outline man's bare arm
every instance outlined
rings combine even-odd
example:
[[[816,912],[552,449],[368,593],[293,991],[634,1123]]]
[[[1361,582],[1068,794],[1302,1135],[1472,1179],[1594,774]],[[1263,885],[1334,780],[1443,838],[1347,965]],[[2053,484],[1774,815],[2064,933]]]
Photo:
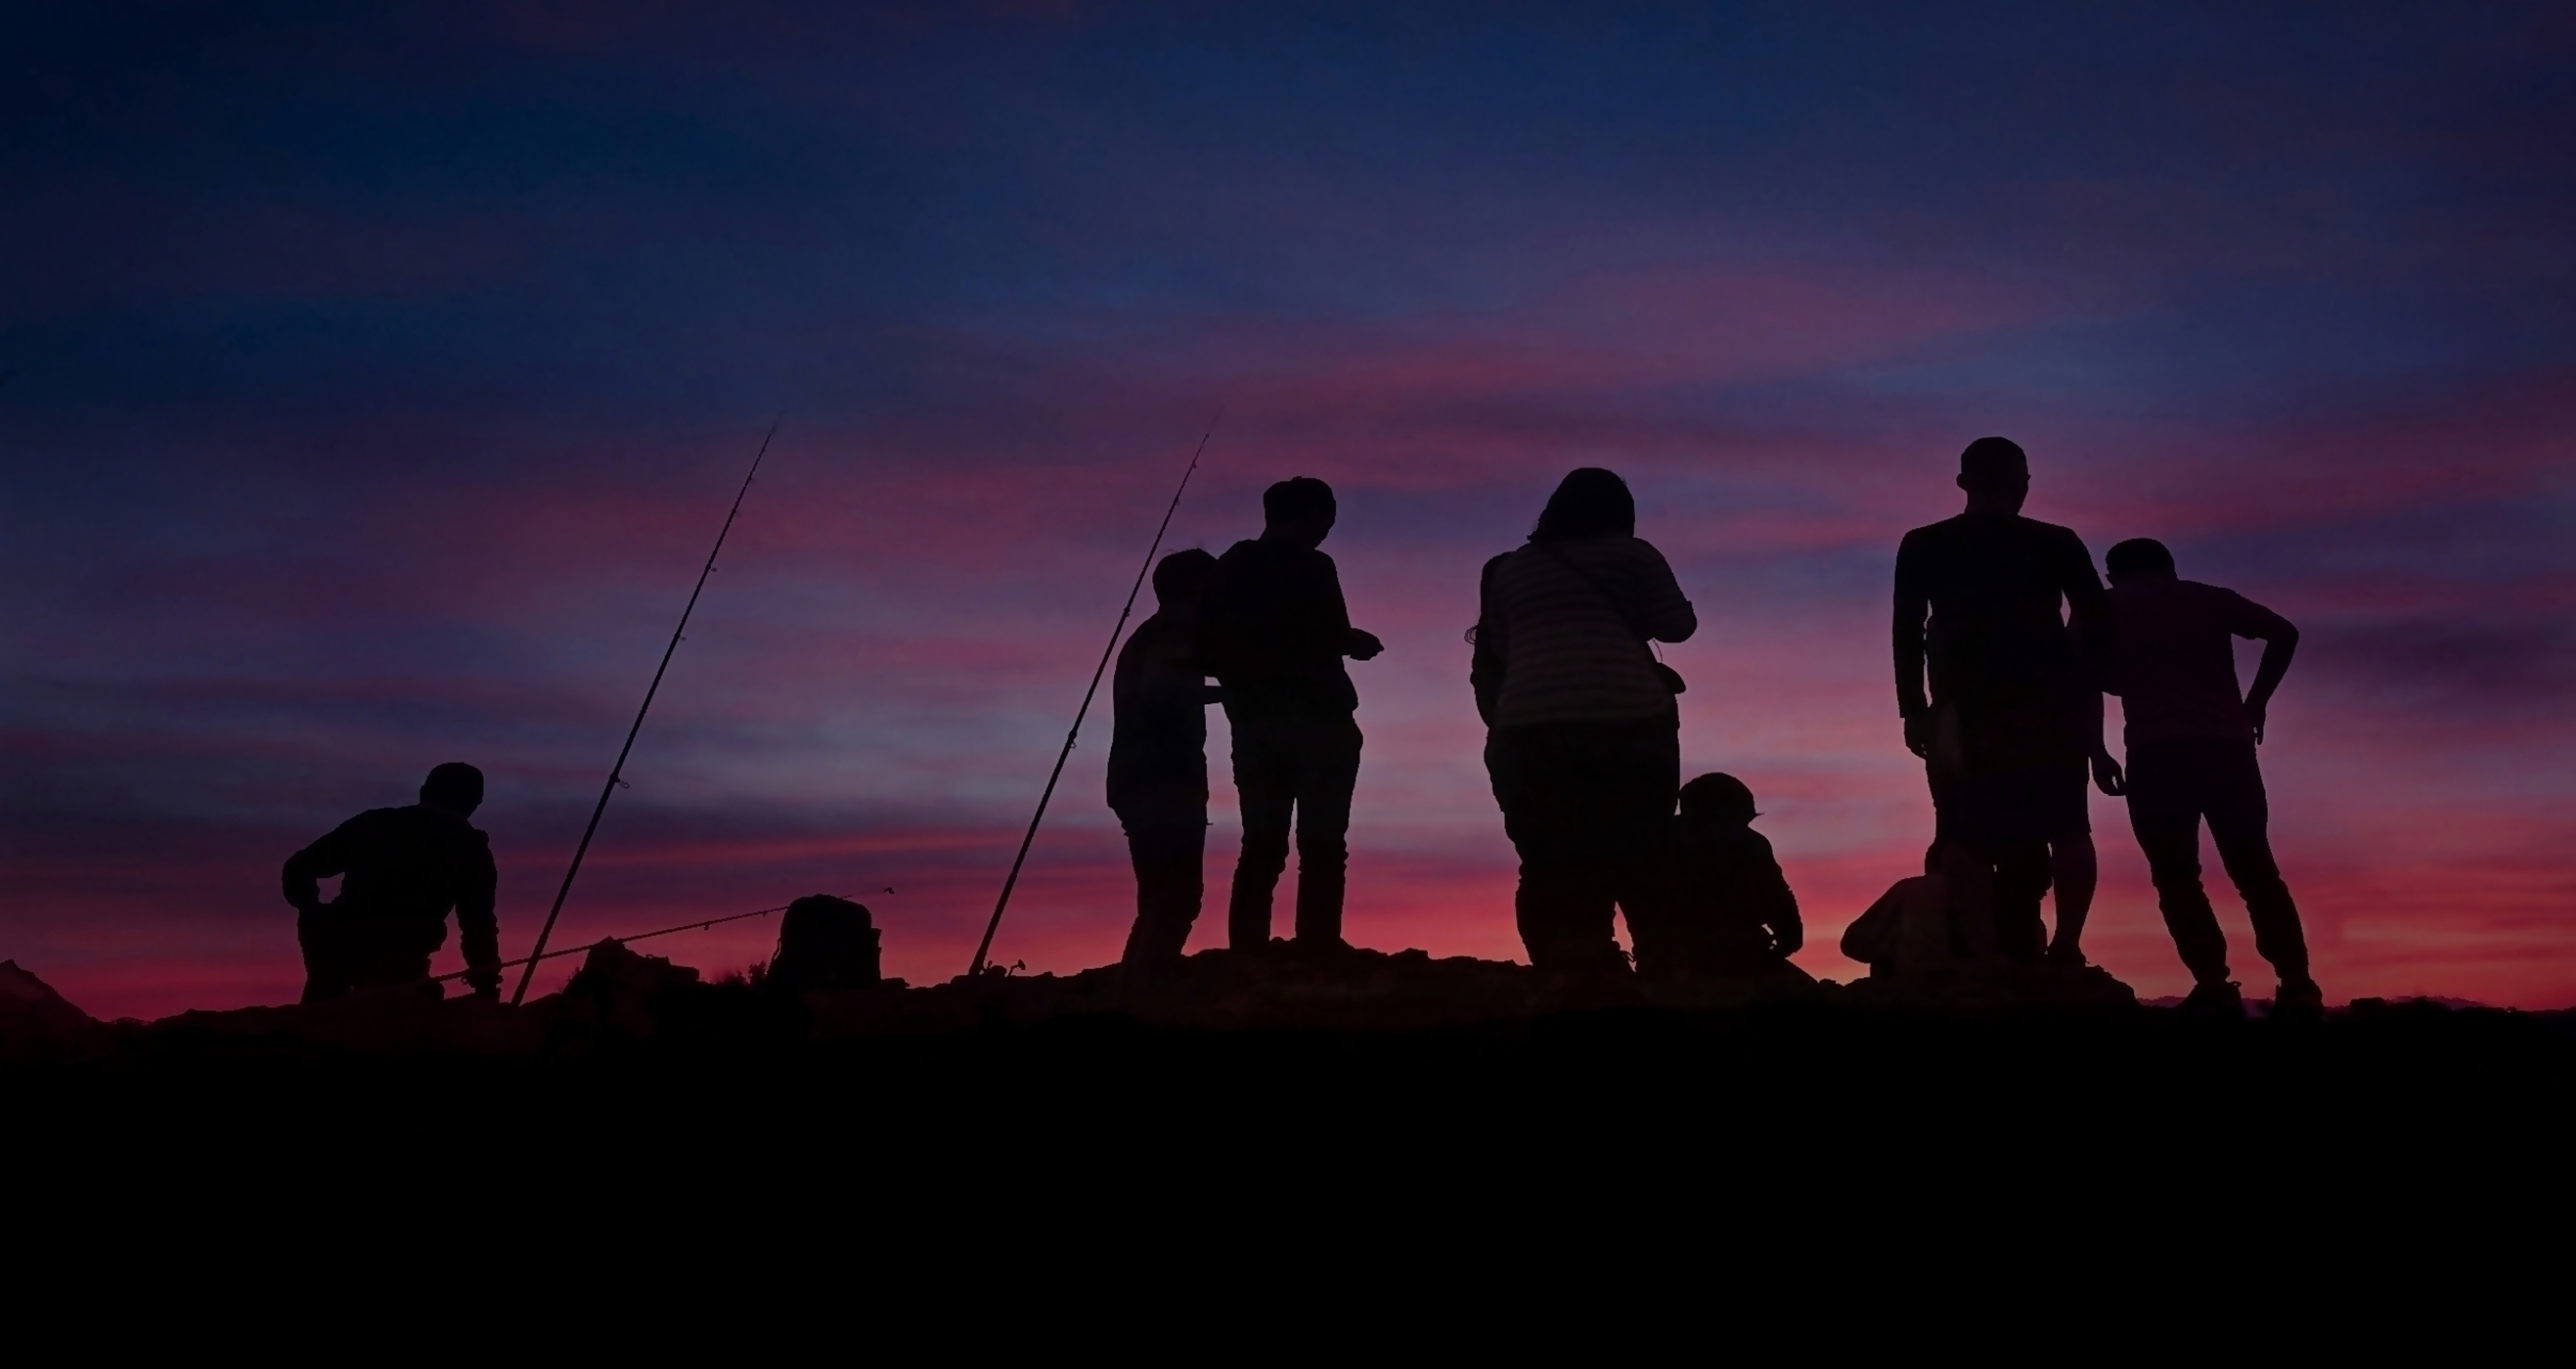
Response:
[[[2257,742],[2263,741],[2269,702],[2284,678],[2293,658],[2299,639],[2298,630],[2287,620],[2276,614],[2268,614],[2272,622],[2261,625],[2261,631],[2244,634],[2266,642],[2254,681],[2247,694],[2245,708]]]
[[[1907,547],[1901,546],[1896,567],[1892,645],[1897,694],[1907,747],[1918,756],[1929,757],[1932,741],[1930,709],[1925,690],[1925,625],[1929,612],[1928,596],[1919,585]]]
[[[2067,603],[2069,625],[2074,634],[2074,644],[2080,658],[2089,663],[2096,663],[2107,644],[2110,627],[2109,603],[2106,591],[2089,553],[2079,538],[2069,536],[2061,590]]]
[[[2105,735],[2105,705],[2102,691],[2088,687],[2086,693],[2089,703],[2089,742],[2091,750],[2091,765],[2096,786],[2106,795],[2117,797],[2125,794],[2125,777],[2122,766],[2109,752]]]

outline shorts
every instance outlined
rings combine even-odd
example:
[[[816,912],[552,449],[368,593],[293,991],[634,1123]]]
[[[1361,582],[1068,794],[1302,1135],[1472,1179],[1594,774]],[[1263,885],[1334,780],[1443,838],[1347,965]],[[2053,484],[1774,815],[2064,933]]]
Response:
[[[2003,844],[2064,841],[2090,833],[2087,763],[2076,761],[2000,769],[1979,774],[1932,774],[1931,785],[1936,812],[1936,839],[1988,850]]]

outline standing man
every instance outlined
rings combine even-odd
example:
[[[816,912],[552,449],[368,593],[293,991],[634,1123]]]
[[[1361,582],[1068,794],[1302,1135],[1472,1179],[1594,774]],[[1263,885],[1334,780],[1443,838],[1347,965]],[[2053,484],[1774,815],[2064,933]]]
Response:
[[[2226,944],[2201,878],[2198,829],[2204,816],[2223,865],[2245,902],[2258,950],[2280,976],[2274,1011],[2312,1014],[2322,1010],[2322,992],[2311,977],[2301,921],[2268,842],[2268,800],[2256,756],[2270,700],[2291,663],[2300,634],[2288,620],[2228,589],[2179,579],[2171,552],[2155,539],[2132,539],[2109,549],[2111,639],[2109,687],[2124,700],[2130,822],[2148,861],[2164,919],[2195,982],[2184,1008],[2224,1016],[2242,1016],[2240,987],[2229,979]],[[2231,637],[2265,642],[2253,689],[2240,695]]]
[[[1370,660],[1384,648],[1375,635],[1351,628],[1334,561],[1318,549],[1334,525],[1338,506],[1328,484],[1301,476],[1273,485],[1263,495],[1266,528],[1259,539],[1238,542],[1219,558],[1203,592],[1198,635],[1201,661],[1218,680],[1230,728],[1244,834],[1229,905],[1229,941],[1239,951],[1268,945],[1273,891],[1286,866],[1293,815],[1299,866],[1294,932],[1301,947],[1339,948],[1347,861],[1346,837],[1362,739],[1353,717],[1358,699],[1342,659]]]
[[[2096,871],[2085,786],[2087,759],[2106,793],[2119,793],[2119,771],[2100,742],[2100,693],[2080,657],[2079,644],[2099,636],[2105,594],[2087,550],[2073,530],[2020,517],[2030,480],[2024,450],[2002,437],[1985,437],[1964,449],[1956,482],[1968,501],[1961,516],[1908,532],[1900,546],[1895,573],[1894,664],[1906,745],[1927,763],[1953,935],[1963,952],[2030,962],[2043,954],[2039,902],[2053,879],[2058,889],[2062,958],[2078,959],[2074,941],[2093,893]]]
[[[302,1001],[312,1003],[362,988],[416,984],[433,993],[429,959],[445,941],[448,911],[454,909],[470,987],[481,999],[496,999],[501,978],[494,907],[497,877],[486,834],[467,822],[483,798],[484,775],[470,764],[448,763],[434,767],[421,787],[417,805],[364,811],[288,859],[282,870],[283,895],[299,911],[298,932],[308,975]],[[335,900],[320,902],[319,879],[346,876]]]
[[[1205,754],[1207,705],[1218,698],[1197,655],[1196,624],[1200,593],[1217,560],[1204,550],[1190,549],[1164,556],[1152,572],[1159,610],[1139,626],[1118,653],[1113,681],[1114,732],[1107,767],[1107,798],[1127,837],[1137,885],[1137,915],[1122,961],[1129,967],[1153,967],[1179,960],[1201,907],[1209,790]]]

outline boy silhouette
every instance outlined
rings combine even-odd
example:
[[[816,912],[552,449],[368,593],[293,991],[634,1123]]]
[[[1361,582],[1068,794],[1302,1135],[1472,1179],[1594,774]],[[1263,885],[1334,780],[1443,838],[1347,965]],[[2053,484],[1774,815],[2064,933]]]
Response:
[[[2223,866],[2246,904],[2258,950],[2280,976],[2275,1012],[2312,1013],[2322,1009],[2322,993],[2311,977],[2301,921],[2268,842],[2268,802],[2257,758],[2270,700],[2291,663],[2300,634],[2288,620],[2228,589],[2179,578],[2169,549],[2143,537],[2116,544],[2107,554],[2111,634],[2107,688],[2123,700],[2128,761],[2127,801],[2133,830],[2148,861],[2164,919],[2195,982],[2185,1009],[2225,1016],[2242,1015],[2240,987],[2229,979],[2225,940],[2200,877],[2199,827],[2205,817]],[[2251,691],[2240,693],[2231,637],[2261,640],[2266,644]]]
[[[1135,629],[1119,652],[1113,677],[1114,728],[1107,769],[1107,798],[1126,835],[1137,884],[1137,915],[1122,960],[1130,966],[1162,964],[1179,959],[1201,907],[1209,793],[1205,758],[1206,708],[1220,693],[1208,685],[1195,640],[1200,592],[1217,561],[1207,551],[1192,549],[1168,554],[1157,563],[1152,578],[1159,609]]]
[[[1725,977],[1740,978],[1777,975],[1803,943],[1803,927],[1797,903],[1766,838],[1748,825],[1758,814],[1749,788],[1732,775],[1711,772],[1680,787],[1677,814],[1670,818],[1643,917],[1631,917],[1638,973],[1655,978]]]

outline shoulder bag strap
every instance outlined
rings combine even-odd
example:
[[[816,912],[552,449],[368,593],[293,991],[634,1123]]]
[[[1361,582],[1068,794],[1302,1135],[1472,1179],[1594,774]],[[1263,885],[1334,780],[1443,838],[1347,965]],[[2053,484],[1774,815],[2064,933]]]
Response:
[[[1573,572],[1605,600],[1619,619],[1647,650],[1652,670],[1673,694],[1685,692],[1686,685],[1679,673],[1655,656],[1651,638],[1638,624],[1618,597],[1596,577],[1549,543],[1532,541],[1529,545],[1536,547]]]

